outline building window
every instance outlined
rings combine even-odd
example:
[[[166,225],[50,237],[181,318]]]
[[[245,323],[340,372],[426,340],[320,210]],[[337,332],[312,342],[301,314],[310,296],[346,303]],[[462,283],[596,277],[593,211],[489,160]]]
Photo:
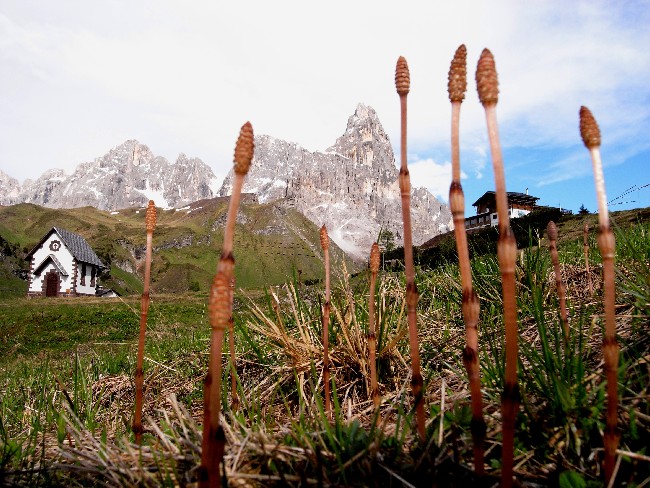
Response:
[[[86,263],[82,263],[81,283],[82,286],[85,286],[86,268]]]
[[[93,265],[91,268],[91,279],[90,286],[93,287],[95,286],[96,269]]]

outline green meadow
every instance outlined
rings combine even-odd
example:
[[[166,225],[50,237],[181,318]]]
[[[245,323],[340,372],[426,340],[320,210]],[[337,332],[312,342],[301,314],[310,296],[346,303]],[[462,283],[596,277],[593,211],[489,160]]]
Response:
[[[234,305],[235,367],[226,353],[223,360],[222,421],[226,436],[225,474],[230,486],[432,486],[493,485],[499,481],[501,440],[501,396],[504,378],[502,298],[498,262],[481,235],[470,238],[474,287],[480,298],[479,358],[486,428],[486,477],[473,475],[470,398],[462,354],[465,339],[461,307],[462,296],[457,262],[451,258],[417,266],[418,330],[425,388],[426,442],[419,442],[412,409],[404,279],[399,263],[380,269],[377,293],[377,367],[382,406],[375,411],[370,397],[367,347],[369,274],[340,264],[334,267],[330,337],[334,415],[329,418],[323,405],[321,323],[323,284],[317,279],[299,279],[291,262],[284,261],[288,278],[271,286],[237,286]],[[145,434],[142,448],[133,444],[134,374],[140,311],[138,274],[131,274],[130,293],[119,298],[27,299],[17,293],[4,293],[0,303],[0,486],[191,486],[197,482],[200,455],[204,376],[207,370],[210,329],[207,313],[207,291],[199,275],[189,274],[201,283],[197,291],[153,292],[148,317],[145,357]],[[601,486],[605,400],[602,336],[603,322],[601,264],[594,230],[588,238],[590,273],[585,270],[581,215],[558,221],[560,262],[567,293],[570,332],[568,341],[563,341],[555,282],[546,236],[533,225],[523,231],[516,271],[520,350],[519,377],[521,400],[515,427],[515,473],[522,486]],[[618,418],[620,433],[616,477],[619,486],[644,486],[650,482],[650,408],[648,400],[650,379],[650,226],[645,209],[613,214],[616,232],[616,292],[617,338],[620,344]],[[22,247],[30,242],[25,231],[9,231],[3,219],[2,237]],[[162,251],[154,254],[153,287],[171,277],[161,272]],[[201,261],[200,248],[188,250],[204,274],[213,274],[213,262]],[[177,253],[191,245],[164,255],[170,269],[187,263]],[[230,375],[234,373],[241,405],[232,409]]]

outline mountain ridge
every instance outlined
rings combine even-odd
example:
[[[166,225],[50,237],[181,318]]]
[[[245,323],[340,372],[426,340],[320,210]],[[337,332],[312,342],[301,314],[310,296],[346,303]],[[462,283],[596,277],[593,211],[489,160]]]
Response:
[[[325,224],[332,240],[347,253],[359,261],[366,260],[371,246],[382,229],[391,231],[399,246],[403,241],[399,173],[390,141],[373,108],[360,103],[348,119],[345,132],[325,151],[308,151],[296,143],[281,140],[269,135],[256,135],[254,160],[244,183],[244,191],[256,194],[260,204],[275,202],[297,210],[319,227]],[[89,206],[102,210],[115,211],[126,208],[144,206],[151,198],[161,208],[181,208],[199,200],[229,195],[232,188],[232,170],[219,186],[213,170],[199,158],[189,158],[182,152],[174,163],[153,154],[149,147],[135,140],[128,140],[92,161],[80,164],[70,176],[60,169],[47,170],[36,180],[26,180],[23,185],[0,170],[0,205],[31,203],[50,208],[70,208]],[[413,187],[411,193],[411,212],[413,240],[415,246],[454,227],[449,208],[424,188]]]
[[[36,180],[27,180],[22,184],[0,170],[0,202],[3,206],[21,203],[31,203],[50,208],[73,208],[85,206],[92,206],[100,210],[112,211],[137,206],[145,206],[151,198],[162,208],[176,208],[214,195],[218,182],[211,168],[198,158],[189,158],[182,152],[173,164],[161,156],[155,156],[149,147],[135,140],[131,139],[112,148],[104,155],[92,161],[79,164],[71,175],[66,174],[64,170],[55,168],[46,171]]]
[[[261,203],[284,199],[318,226],[325,225],[332,240],[347,253],[360,260],[365,260],[381,229],[390,230],[397,238],[397,244],[402,244],[403,230],[399,184],[399,173],[390,141],[373,108],[359,103],[354,113],[349,117],[346,130],[325,152],[307,150],[298,145],[265,135],[255,136],[255,155],[244,185],[243,191],[256,193]],[[411,214],[414,245],[418,245],[434,236],[452,229],[453,223],[449,208],[424,188],[411,188]],[[226,176],[218,194],[223,197],[232,191],[233,171]]]

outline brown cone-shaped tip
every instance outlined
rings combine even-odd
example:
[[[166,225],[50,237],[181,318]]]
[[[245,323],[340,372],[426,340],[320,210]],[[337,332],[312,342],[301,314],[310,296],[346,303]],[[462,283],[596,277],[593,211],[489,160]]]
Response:
[[[399,95],[405,95],[409,93],[410,87],[410,77],[408,65],[406,59],[401,55],[398,60],[396,65],[395,80],[396,90]]]
[[[601,143],[601,136],[599,127],[591,111],[586,106],[581,106],[579,114],[580,114],[580,131],[583,142],[587,148],[598,147]]]
[[[145,220],[146,226],[146,230],[151,233],[154,229],[156,224],[156,209],[155,204],[153,200],[149,200],[148,206],[146,212],[146,216]]]
[[[550,240],[555,241],[556,241],[558,237],[558,233],[557,228],[554,222],[550,220],[547,226],[547,233]]]
[[[498,103],[498,80],[494,58],[491,52],[486,47],[483,51],[478,62],[476,73],[476,77],[477,89],[480,101],[484,106]]]
[[[451,102],[462,102],[464,98],[467,87],[467,76],[466,61],[467,51],[465,45],[461,44],[457,49],[451,64],[448,76],[448,89],[449,97]]]
[[[378,245],[376,242],[371,245],[370,260],[370,266],[371,272],[376,273],[378,272],[380,261],[380,250]]]
[[[231,315],[230,294],[230,280],[226,272],[217,272],[213,280],[210,293],[208,310],[211,326],[216,329],[226,329]]]
[[[329,247],[329,238],[327,232],[326,226],[324,225],[323,225],[320,230],[320,238],[321,246],[323,250],[327,250]]]
[[[252,126],[250,122],[246,122],[241,128],[239,136],[236,144],[234,156],[234,172],[241,175],[246,175],[249,169],[254,153],[254,138]]]

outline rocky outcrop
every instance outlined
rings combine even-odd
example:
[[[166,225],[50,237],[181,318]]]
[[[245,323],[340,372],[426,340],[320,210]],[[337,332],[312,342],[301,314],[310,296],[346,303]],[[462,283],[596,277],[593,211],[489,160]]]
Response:
[[[293,206],[318,226],[326,225],[331,239],[348,254],[359,259],[367,259],[372,244],[383,227],[392,231],[400,244],[403,229],[398,178],[399,174],[390,142],[373,108],[360,104],[349,119],[345,133],[324,152],[310,152],[296,144],[263,135],[255,137],[255,156],[244,186],[244,191],[257,194],[261,203],[284,199],[287,205]],[[411,206],[413,240],[416,245],[452,228],[452,219],[448,206],[439,202],[426,188],[413,188]],[[219,192],[221,196],[230,195],[233,178],[232,171],[226,178]]]
[[[70,175],[59,169],[49,170],[35,181],[27,180],[22,186],[15,180],[0,173],[0,190],[8,189],[0,193],[0,204],[32,203],[51,208],[70,208],[90,206],[103,210],[114,210],[136,206],[145,206],[149,199],[153,199],[157,206],[166,208],[179,207],[201,199],[213,197],[218,184],[211,168],[197,158],[189,158],[181,153],[174,164],[164,158],[153,154],[148,147],[134,140],[128,140],[92,162],[83,163]]]
[[[20,185],[19,181],[11,177],[0,170],[0,204],[5,205],[12,205],[18,203],[20,203],[19,199],[20,195]]]

